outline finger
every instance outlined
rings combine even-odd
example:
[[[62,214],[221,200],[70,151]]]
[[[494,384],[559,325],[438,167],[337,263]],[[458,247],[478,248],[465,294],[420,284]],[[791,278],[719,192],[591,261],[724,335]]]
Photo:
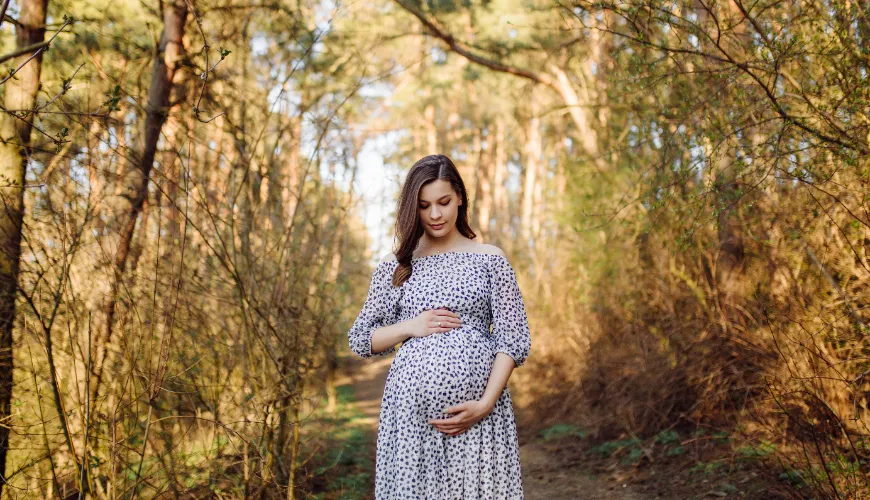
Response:
[[[460,424],[464,421],[458,416],[448,418],[440,419],[433,419],[429,421],[432,425],[455,425]]]
[[[436,315],[429,320],[438,323],[436,322],[449,323],[457,323],[461,322],[461,319],[453,316],[441,315]]]
[[[458,314],[448,310],[442,310],[435,313],[435,316],[442,320],[454,320],[461,319]]]
[[[455,320],[450,320],[442,319],[440,320],[431,320],[428,324],[429,327],[435,329],[450,329],[460,325],[460,323],[456,323]]]
[[[468,420],[464,421],[454,422],[438,424],[440,427],[445,428],[451,428],[467,426],[471,423]]]
[[[436,327],[436,329],[439,333],[443,333],[448,332],[454,330],[460,326],[462,325],[459,325],[449,324],[446,322],[442,322],[442,324],[440,327]]]
[[[443,428],[448,427],[454,427],[458,426],[465,425],[465,422],[452,422],[440,421],[436,421],[431,424],[434,426]]]
[[[438,419],[433,419],[428,421],[432,425],[437,425],[435,426],[442,425],[440,426],[447,425],[455,425],[459,422],[456,420],[452,420],[456,417],[450,417],[452,418]]]
[[[442,432],[448,433],[449,432],[454,432],[467,428],[464,426],[452,426],[450,427],[438,427],[438,430]]]
[[[467,415],[467,412],[463,406],[457,407],[449,408],[444,412],[448,415],[442,419],[446,422],[444,423],[449,423],[458,422],[464,420]]]
[[[461,323],[461,317],[456,314],[450,313],[452,314],[447,315],[447,314],[439,316],[439,320],[442,321],[454,323]]]
[[[468,402],[463,402],[453,406],[447,407],[443,409],[443,412],[447,414],[453,414],[455,413],[460,414],[465,411],[467,406]]]
[[[443,426],[436,426],[437,430],[443,433],[449,433],[459,431],[464,429],[468,427],[466,426],[451,426],[447,427]]]
[[[455,329],[459,327],[461,325],[457,325],[447,324],[447,322],[442,322],[442,324],[439,328],[438,326],[434,327],[434,331],[438,333],[444,333],[455,330]]]

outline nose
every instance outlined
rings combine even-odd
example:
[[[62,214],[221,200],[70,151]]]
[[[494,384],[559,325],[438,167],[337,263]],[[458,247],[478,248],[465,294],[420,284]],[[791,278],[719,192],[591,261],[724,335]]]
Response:
[[[430,218],[434,220],[438,220],[440,217],[440,211],[439,211],[433,207],[433,208],[431,212],[430,213]]]

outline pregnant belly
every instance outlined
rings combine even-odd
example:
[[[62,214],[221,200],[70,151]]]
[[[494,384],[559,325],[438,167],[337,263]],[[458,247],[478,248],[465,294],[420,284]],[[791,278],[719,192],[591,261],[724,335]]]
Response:
[[[412,339],[401,346],[393,362],[387,390],[403,393],[405,403],[413,406],[412,411],[424,420],[447,417],[441,410],[469,400],[479,399],[483,395],[495,355],[493,347],[485,334],[471,327],[463,326],[450,331]]]

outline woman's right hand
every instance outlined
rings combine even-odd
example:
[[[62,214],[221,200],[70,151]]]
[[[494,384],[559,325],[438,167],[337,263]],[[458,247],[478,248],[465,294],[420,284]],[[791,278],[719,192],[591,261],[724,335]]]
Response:
[[[424,311],[409,322],[410,336],[418,338],[427,336],[434,333],[442,333],[448,331],[461,325],[461,321],[458,315],[451,311],[445,308],[436,309]]]

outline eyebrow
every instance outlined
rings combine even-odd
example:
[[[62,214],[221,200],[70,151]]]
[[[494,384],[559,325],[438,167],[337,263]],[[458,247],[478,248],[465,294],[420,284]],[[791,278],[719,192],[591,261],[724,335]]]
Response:
[[[446,194],[439,198],[437,201],[444,200],[442,199],[447,198],[451,196],[450,194]],[[418,201],[429,203],[428,201],[421,199]]]

